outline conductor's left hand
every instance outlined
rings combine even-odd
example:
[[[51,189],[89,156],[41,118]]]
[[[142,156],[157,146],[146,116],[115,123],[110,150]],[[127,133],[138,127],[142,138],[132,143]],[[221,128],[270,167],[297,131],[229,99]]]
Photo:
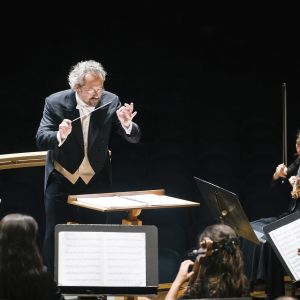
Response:
[[[138,113],[133,111],[134,109],[133,103],[132,102],[129,104],[125,103],[124,106],[122,106],[116,111],[118,118],[123,126],[127,128],[131,125],[132,120],[135,116]]]

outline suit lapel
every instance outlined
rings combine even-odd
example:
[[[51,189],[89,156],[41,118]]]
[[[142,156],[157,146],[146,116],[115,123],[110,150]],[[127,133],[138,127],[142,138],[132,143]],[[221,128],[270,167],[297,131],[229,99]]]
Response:
[[[100,127],[103,127],[104,111],[101,109],[100,109],[91,114],[91,116],[89,125],[88,142],[88,149],[90,149],[94,143],[99,133]]]
[[[111,106],[109,105],[102,109],[102,108],[92,113],[90,118],[88,138],[88,149],[90,149],[94,143],[99,133],[105,125],[106,122],[110,119],[111,115],[108,111]],[[79,109],[76,109],[77,103],[75,95],[75,92],[71,92],[66,101],[64,109],[63,107],[64,114],[64,118],[70,119],[71,121],[75,119],[80,117]],[[78,119],[72,123],[72,133],[82,148],[84,150],[84,142],[82,128],[80,119]],[[107,102],[106,97],[102,97],[102,98],[99,104],[96,108],[100,105],[105,105]]]
[[[75,92],[72,92],[67,100],[67,103],[64,109],[64,116],[71,121],[79,117],[80,117],[79,111],[80,110],[76,109],[77,104],[75,94]],[[82,120],[78,119],[72,123],[72,133],[82,148],[84,147],[83,134],[82,130],[81,121]]]
[[[89,128],[88,143],[88,149],[92,149],[91,148],[100,132],[104,128],[105,124],[109,119],[110,116],[112,115],[108,113],[110,106],[109,104],[108,106],[101,108],[98,110],[92,113],[90,120]],[[103,97],[101,100],[99,105],[101,106],[106,104],[107,100]]]

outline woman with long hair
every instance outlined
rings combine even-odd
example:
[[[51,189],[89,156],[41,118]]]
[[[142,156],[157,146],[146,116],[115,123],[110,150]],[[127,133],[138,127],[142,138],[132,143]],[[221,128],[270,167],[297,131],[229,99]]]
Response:
[[[220,298],[241,297],[249,295],[249,284],[244,272],[244,266],[242,254],[239,244],[238,238],[235,232],[230,226],[223,224],[215,224],[207,227],[201,234],[199,238],[199,248],[196,254],[197,256],[195,262],[188,260],[183,261],[176,277],[165,299],[170,300],[181,298]],[[179,293],[182,285],[188,281],[188,285],[181,294]],[[194,266],[191,271],[188,269]]]
[[[38,229],[38,225],[34,218],[30,216],[21,214],[9,214],[1,219],[0,224],[0,298],[11,299],[28,299],[33,300],[37,299],[50,300],[64,299],[56,284],[46,271],[38,248],[36,242],[37,233]]]

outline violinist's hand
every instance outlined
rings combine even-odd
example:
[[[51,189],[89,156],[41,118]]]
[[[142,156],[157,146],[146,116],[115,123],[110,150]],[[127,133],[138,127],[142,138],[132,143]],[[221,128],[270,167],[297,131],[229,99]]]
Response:
[[[289,179],[289,182],[293,187],[294,185],[297,180],[297,176],[291,176]]]
[[[275,172],[273,176],[273,179],[276,180],[280,178],[286,178],[287,174],[287,167],[283,164],[279,164],[277,167]]]
[[[72,124],[71,120],[67,119],[64,119],[59,125],[59,132],[61,140],[64,141],[68,136],[71,133],[72,129]]]
[[[123,126],[128,129],[131,124],[132,120],[135,116],[138,113],[133,111],[134,110],[133,103],[128,104],[126,103],[122,106],[116,111],[118,118]]]
[[[181,287],[184,282],[188,281],[190,277],[195,273],[193,272],[194,271],[190,272],[188,270],[190,266],[193,266],[194,262],[190,260],[186,260],[182,262],[179,270],[177,275],[170,288],[164,300],[175,300],[179,298],[180,290]]]
[[[175,279],[176,283],[180,285],[189,280],[194,273],[194,271],[189,272],[189,267],[194,265],[194,262],[190,260],[186,260],[182,262],[179,270],[177,275]]]

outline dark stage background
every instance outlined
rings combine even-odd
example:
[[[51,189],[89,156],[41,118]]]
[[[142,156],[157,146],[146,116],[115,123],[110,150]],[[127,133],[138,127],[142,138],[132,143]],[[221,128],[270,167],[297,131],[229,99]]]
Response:
[[[269,183],[276,166],[282,162],[282,82],[287,83],[287,95],[288,161],[292,162],[295,149],[295,135],[298,127],[300,66],[299,23],[293,12],[293,7],[262,10],[262,7],[208,8],[199,3],[200,8],[186,2],[174,1],[169,4],[152,1],[122,2],[102,2],[65,5],[45,4],[31,8],[28,3],[16,5],[3,12],[10,21],[1,21],[1,69],[2,85],[0,92],[2,105],[0,122],[2,138],[0,154],[37,151],[34,138],[42,113],[45,96],[68,87],[67,76],[71,66],[81,60],[94,59],[102,63],[109,74],[104,88],[119,95],[123,102],[133,102],[138,113],[135,119],[142,129],[142,141],[137,145],[127,144],[115,136],[111,141],[114,191],[125,191],[164,188],[167,195],[201,202],[201,198],[194,184],[193,175],[202,178],[237,193],[249,220],[278,215],[288,208],[289,195],[269,188]],[[39,221],[41,242],[44,223],[43,200],[43,168],[0,171],[1,217],[9,212],[24,212],[32,215]],[[196,209],[173,209],[142,212],[143,224],[156,224],[160,230],[160,248],[176,250],[181,256],[195,244],[195,234],[211,221],[207,208],[203,205]]]

